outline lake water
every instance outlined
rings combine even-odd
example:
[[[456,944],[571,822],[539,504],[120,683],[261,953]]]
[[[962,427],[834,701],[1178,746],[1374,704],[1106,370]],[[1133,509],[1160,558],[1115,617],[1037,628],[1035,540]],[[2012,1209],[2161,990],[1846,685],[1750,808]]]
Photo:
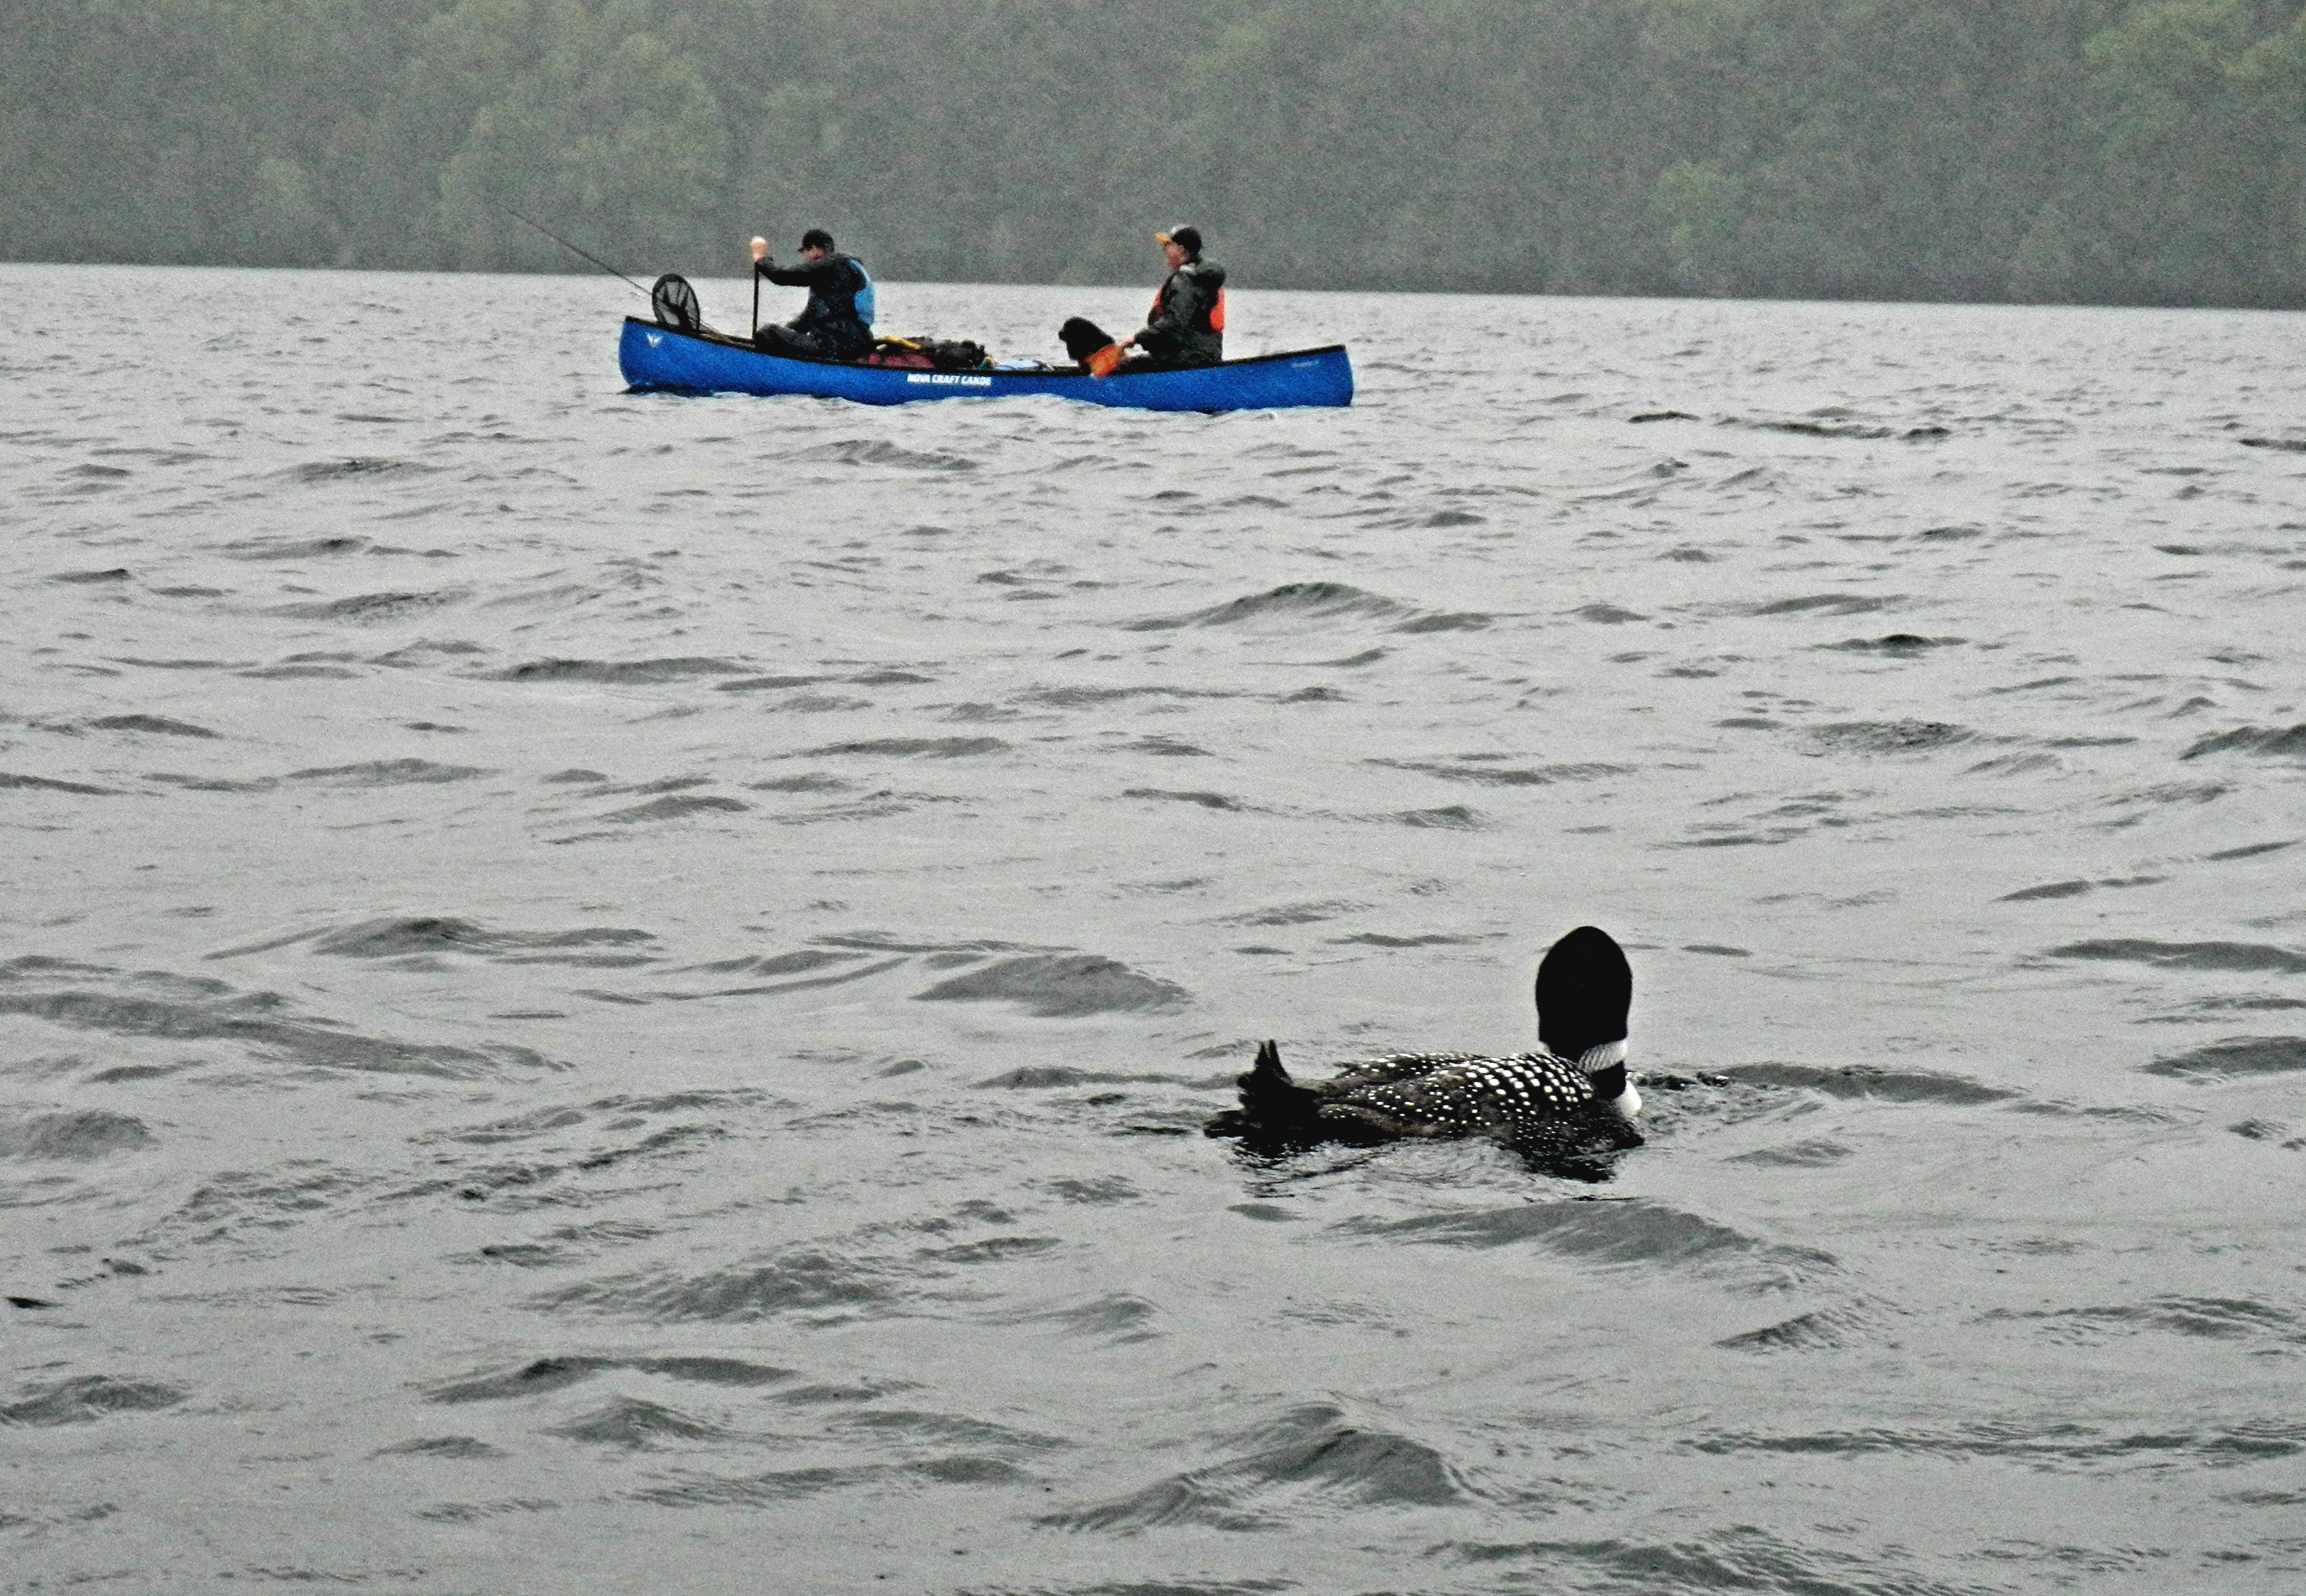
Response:
[[[1263,1592],[2269,1592],[2306,1579],[2306,320],[2285,314],[1238,294],[1234,352],[1350,342],[1362,389],[1351,411],[1183,417],[976,399],[907,407],[625,394],[612,350],[631,294],[608,280],[0,267],[17,319],[0,391],[4,925],[0,1019],[0,1589],[1206,1595]],[[1628,946],[1649,1140],[1598,1184],[1552,1178],[1483,1142],[1251,1160],[1198,1132],[1264,1037],[1300,1070],[1389,1049],[1526,1047],[1536,956],[1586,921]],[[1128,325],[1144,291],[893,286],[882,323],[1049,357],[1066,314]],[[704,284],[707,313],[741,324],[745,287]]]

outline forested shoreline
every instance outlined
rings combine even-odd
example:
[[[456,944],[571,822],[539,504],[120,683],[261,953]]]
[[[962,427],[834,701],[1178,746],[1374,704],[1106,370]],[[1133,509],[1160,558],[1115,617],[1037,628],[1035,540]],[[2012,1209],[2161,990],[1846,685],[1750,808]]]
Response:
[[[804,225],[826,225],[885,278],[1104,282],[1145,277],[1152,225],[1195,220],[1244,286],[2291,306],[2306,304],[2306,15],[2293,0],[40,0],[0,22],[0,255],[19,260],[565,271],[574,263],[499,209],[522,208],[632,270],[741,271],[743,237],[762,230],[785,252]]]

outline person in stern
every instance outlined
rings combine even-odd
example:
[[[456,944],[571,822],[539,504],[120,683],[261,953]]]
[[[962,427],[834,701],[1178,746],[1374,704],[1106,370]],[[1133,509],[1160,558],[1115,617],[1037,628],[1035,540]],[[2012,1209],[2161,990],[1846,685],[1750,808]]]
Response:
[[[1097,326],[1081,318],[1070,319],[1059,331],[1070,356],[1100,376],[1117,371],[1207,366],[1222,363],[1226,316],[1226,269],[1203,258],[1201,235],[1196,226],[1178,226],[1156,235],[1169,270],[1156,296],[1146,326],[1124,342],[1115,344]]]
[[[763,351],[825,359],[852,359],[870,351],[873,285],[859,261],[837,251],[833,236],[822,228],[811,228],[802,235],[799,263],[780,269],[769,256],[764,240],[756,237],[750,241],[756,277],[782,286],[807,286],[810,294],[801,313],[787,323],[755,327],[754,342]]]

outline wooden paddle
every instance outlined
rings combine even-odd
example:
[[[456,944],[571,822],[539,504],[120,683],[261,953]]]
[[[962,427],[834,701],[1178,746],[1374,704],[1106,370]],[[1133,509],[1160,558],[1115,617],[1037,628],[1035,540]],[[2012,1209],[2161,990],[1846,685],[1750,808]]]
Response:
[[[760,276],[757,268],[766,256],[768,247],[765,239],[756,235],[750,240],[751,255],[756,269],[753,275],[752,336],[756,339],[758,331],[758,310],[760,289]]]

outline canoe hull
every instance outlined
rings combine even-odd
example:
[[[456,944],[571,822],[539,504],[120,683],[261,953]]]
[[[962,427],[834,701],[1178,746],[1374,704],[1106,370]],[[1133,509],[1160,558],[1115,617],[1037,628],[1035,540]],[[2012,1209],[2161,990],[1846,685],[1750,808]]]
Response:
[[[788,358],[717,338],[688,335],[636,318],[626,319],[619,350],[623,378],[634,390],[813,396],[884,405],[952,397],[993,397],[1049,395],[1113,407],[1181,412],[1204,412],[1350,405],[1354,380],[1346,351],[1340,346],[1226,363],[1215,366],[1118,375],[1104,379],[1072,374],[990,371],[945,372],[858,366]]]

